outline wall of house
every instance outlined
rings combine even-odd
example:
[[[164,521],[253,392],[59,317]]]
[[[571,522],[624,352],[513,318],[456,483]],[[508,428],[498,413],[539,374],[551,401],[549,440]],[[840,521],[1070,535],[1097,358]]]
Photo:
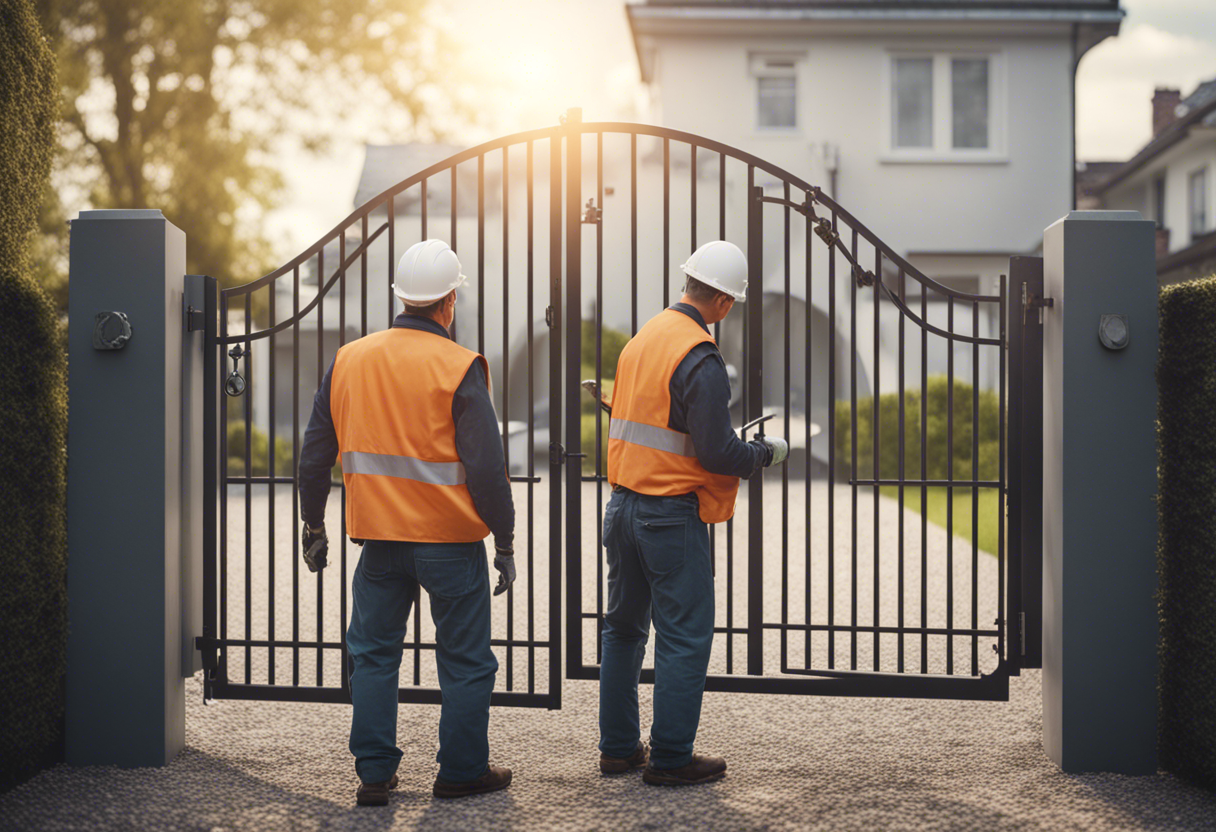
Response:
[[[1112,210],[1139,210],[1144,217],[1155,220],[1170,231],[1170,252],[1180,251],[1191,245],[1189,194],[1189,177],[1195,171],[1206,168],[1207,184],[1207,232],[1216,229],[1216,129],[1205,130],[1201,128],[1194,131],[1189,138],[1162,154],[1151,163],[1106,193],[1103,200],[1103,207]],[[1154,184],[1162,174],[1166,178],[1165,218],[1156,216]]]
[[[748,149],[829,190],[822,149],[825,142],[839,147],[838,201],[898,251],[1027,252],[1040,245],[1043,229],[1071,208],[1071,46],[1067,37],[908,38],[844,36],[831,38],[657,37],[656,86],[662,90],[660,118],[665,126],[701,134]],[[983,163],[894,161],[889,155],[889,61],[892,50],[992,51],[997,56],[994,113],[999,141],[991,159]],[[798,129],[782,133],[755,128],[756,80],[750,69],[750,56],[761,51],[797,54]]]

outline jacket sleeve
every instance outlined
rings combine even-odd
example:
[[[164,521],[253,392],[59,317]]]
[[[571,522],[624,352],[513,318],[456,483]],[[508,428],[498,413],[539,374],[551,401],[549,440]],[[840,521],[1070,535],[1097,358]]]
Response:
[[[495,538],[496,545],[510,547],[513,541],[514,513],[512,493],[506,470],[501,435],[482,363],[474,361],[458,388],[453,399],[452,414],[455,425],[457,453],[466,471],[466,482],[476,510]]]
[[[325,509],[330,488],[331,471],[337,459],[339,445],[332,418],[330,403],[331,378],[334,366],[332,361],[314,398],[313,410],[301,445],[298,477],[302,520],[314,529],[324,522]]]
[[[684,360],[675,375],[683,380],[674,391],[682,402],[686,427],[701,465],[711,473],[747,479],[770,460],[771,452],[767,445],[757,440],[745,443],[734,433],[729,412],[730,384],[724,361],[716,349],[694,350]]]

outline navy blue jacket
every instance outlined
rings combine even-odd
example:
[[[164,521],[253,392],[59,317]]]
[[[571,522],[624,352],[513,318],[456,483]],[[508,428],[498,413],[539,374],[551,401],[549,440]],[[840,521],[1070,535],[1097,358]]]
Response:
[[[725,363],[716,345],[712,343],[701,343],[692,349],[675,369],[669,386],[671,405],[668,428],[690,434],[699,463],[710,473],[746,478],[771,460],[771,452],[766,444],[757,440],[745,443],[734,433],[729,412],[730,384]],[[682,313],[694,320],[705,332],[709,331],[699,311],[689,304],[677,303],[669,308]]]
[[[458,387],[453,398],[452,413],[456,434],[456,450],[466,473],[466,482],[476,510],[494,536],[496,545],[505,547],[513,544],[514,512],[510,483],[505,473],[504,453],[496,415],[488,390],[482,363],[475,360]],[[338,441],[332,418],[330,398],[332,361],[315,396],[313,410],[301,448],[298,475],[302,519],[313,529],[321,525],[330,488],[330,473],[339,453]],[[417,329],[450,338],[448,331],[438,323],[426,317],[400,313],[393,322],[393,328]]]

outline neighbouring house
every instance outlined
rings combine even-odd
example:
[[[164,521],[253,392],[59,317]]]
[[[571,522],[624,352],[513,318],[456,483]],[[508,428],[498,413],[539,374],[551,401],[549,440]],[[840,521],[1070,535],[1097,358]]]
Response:
[[[1201,84],[1185,99],[1178,89],[1158,88],[1152,100],[1153,138],[1129,160],[1115,165],[1091,189],[1098,208],[1135,210],[1157,222],[1158,280],[1163,284],[1216,274],[1216,78]]]
[[[1124,14],[1116,0],[955,0],[951,2],[836,0],[737,2],[652,0],[625,5],[641,70],[655,106],[647,121],[737,146],[821,187],[927,276],[963,291],[993,295],[1011,256],[1038,251],[1044,229],[1074,205],[1073,95],[1076,64],[1091,47],[1118,32]],[[454,211],[448,172],[429,179],[426,233],[452,242],[472,280],[457,309],[458,340],[485,353],[491,365],[500,416],[520,426],[533,419],[537,449],[548,447],[548,331],[544,324],[548,251],[542,245],[535,253],[539,289],[532,309],[525,306],[523,246],[503,247],[500,230],[524,218],[523,153],[516,149],[506,161],[499,150],[459,165]],[[678,298],[679,264],[692,248],[687,219],[672,220],[667,261],[660,215],[665,174],[672,194],[689,194],[694,168],[686,150],[665,160],[661,140],[637,139],[639,304],[642,322],[662,308],[663,290]],[[602,298],[596,298],[594,246],[584,242],[584,319],[602,314],[604,325],[630,332],[631,158],[628,137],[604,136]],[[836,339],[838,360],[852,351],[843,310],[830,321],[824,280],[791,286],[790,315],[798,330],[791,335],[791,418],[825,425],[832,398],[848,397],[846,372],[835,392],[818,383],[811,398],[802,385],[807,361],[821,374],[830,339]],[[458,152],[455,146],[419,143],[369,147],[354,203],[357,207],[393,184]],[[858,394],[868,394],[877,369],[885,392],[898,376],[896,317],[882,317],[875,339],[867,295],[858,306]],[[383,288],[389,249],[384,235],[368,248],[378,287],[364,299],[352,275],[347,275],[346,337],[359,333],[364,302],[372,330],[387,325],[391,298]],[[720,175],[729,194],[743,194],[747,171],[731,163],[720,173],[717,154],[699,150],[695,169],[703,205],[697,219],[700,242],[717,235],[716,190]],[[757,293],[767,320],[778,332],[785,315],[779,217],[766,215],[764,291]],[[422,200],[412,188],[395,205],[396,256],[422,232]],[[741,367],[742,315],[734,315],[722,326],[721,347],[736,378]],[[336,349],[342,293],[332,292],[324,305],[325,357]],[[301,331],[301,379],[317,377],[316,319]],[[538,198],[547,200],[549,163],[545,143],[536,143],[533,181]],[[592,195],[599,174],[593,138],[584,143],[584,199]],[[765,410],[781,407],[786,393],[780,372],[765,374]],[[1000,376],[995,356],[980,358],[981,387],[994,387]],[[971,381],[972,350],[960,345],[953,364],[958,378]],[[726,218],[728,238],[744,243],[747,216],[735,212]],[[275,422],[290,428],[291,386],[284,383]],[[929,322],[944,326],[948,310],[929,295]],[[1000,330],[995,313],[979,319],[977,333],[988,338]],[[292,352],[282,349],[278,378],[293,378]],[[945,372],[947,350],[932,352],[927,372]],[[781,360],[777,338],[766,341],[766,367]],[[324,272],[330,275],[341,254],[335,245],[325,252]],[[826,461],[827,435],[812,439],[812,455]],[[315,259],[302,270],[301,282],[315,292]],[[313,384],[296,387],[305,421]],[[291,281],[282,282],[279,314],[290,308]],[[804,228],[795,222],[792,251],[802,251]],[[509,462],[517,473],[524,457],[521,445]],[[478,177],[484,179],[485,204],[477,205]],[[954,329],[967,333],[973,324],[965,314]],[[530,344],[523,327],[529,320],[535,328]],[[386,217],[378,213],[368,225],[373,231]],[[808,349],[806,331],[822,333]]]

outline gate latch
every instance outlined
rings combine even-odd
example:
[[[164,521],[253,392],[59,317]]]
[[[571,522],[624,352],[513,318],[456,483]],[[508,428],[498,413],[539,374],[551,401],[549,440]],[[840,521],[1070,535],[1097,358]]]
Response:
[[[602,209],[596,207],[594,198],[589,198],[584,209],[581,219],[582,224],[599,224],[602,217]]]
[[[228,353],[233,361],[233,368],[225,381],[225,393],[231,397],[239,397],[245,391],[246,385],[245,379],[239,374],[239,362],[242,357],[247,355],[238,342]]]
[[[1031,309],[1038,309],[1037,320],[1040,325],[1043,321],[1042,312],[1044,308],[1054,308],[1054,299],[1031,293],[1029,291],[1026,283],[1023,283],[1021,289],[1022,294],[1023,316],[1023,325],[1025,326],[1028,321],[1028,317]]]
[[[588,455],[584,453],[568,453],[560,442],[551,442],[549,448],[550,466],[563,465],[568,458],[584,458]]]

